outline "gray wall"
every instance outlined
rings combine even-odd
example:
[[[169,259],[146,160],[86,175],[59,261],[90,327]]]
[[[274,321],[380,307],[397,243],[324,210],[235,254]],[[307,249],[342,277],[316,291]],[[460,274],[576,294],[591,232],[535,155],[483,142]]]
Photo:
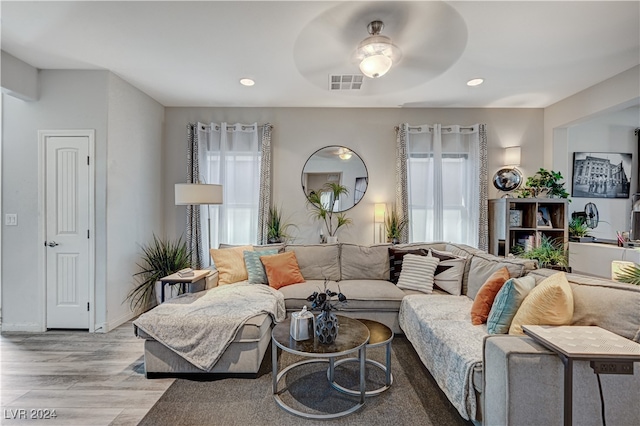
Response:
[[[40,71],[40,99],[36,102],[28,102],[3,94],[2,141],[2,213],[18,213],[18,227],[3,227],[2,242],[2,330],[19,330],[38,331],[44,327],[44,288],[39,278],[38,257],[44,245],[38,234],[39,213],[38,208],[38,130],[73,129],[96,129],[95,149],[96,158],[102,160],[96,162],[96,257],[103,260],[106,255],[106,182],[107,128],[107,71]],[[106,270],[104,262],[96,262],[96,292],[104,294]],[[96,306],[96,317],[105,316],[104,304]]]
[[[166,108],[164,180],[164,192],[167,233],[178,237],[185,231],[185,208],[173,205],[173,184],[186,181],[186,125],[190,122],[215,122],[270,123],[274,126],[272,138],[273,200],[276,205],[282,205],[284,212],[298,227],[296,243],[317,243],[321,224],[310,218],[301,187],[301,172],[307,158],[319,148],[329,145],[343,145],[356,151],[366,164],[369,174],[369,186],[363,200],[346,214],[354,220],[354,224],[338,233],[339,241],[369,244],[374,242],[373,203],[393,203],[395,199],[395,126],[404,122],[412,124],[466,124],[485,123],[488,127],[489,153],[489,179],[503,164],[503,147],[522,145],[523,173],[535,171],[543,161],[542,141],[543,137],[543,109],[412,109],[292,108]],[[489,197],[499,196],[497,190],[491,185]]]
[[[131,274],[139,254],[139,245],[148,241],[153,232],[161,233],[163,220],[160,185],[162,170],[158,166],[162,161],[162,123],[164,108],[146,95],[107,71],[67,71],[39,70],[40,96],[38,101],[28,102],[3,94],[2,123],[2,214],[18,213],[18,227],[3,227],[2,242],[2,330],[39,331],[45,327],[44,306],[45,290],[37,267],[39,254],[44,248],[38,234],[38,130],[75,129],[95,129],[96,178],[95,182],[96,240],[95,315],[96,329],[107,330],[132,317],[124,298],[132,286]]]
[[[123,303],[131,288],[132,276],[137,271],[136,264],[140,256],[140,246],[152,240],[153,233],[162,234],[164,216],[160,183],[162,179],[162,134],[164,114],[164,107],[139,90],[115,75],[109,74],[108,106],[107,202],[106,308],[107,312],[105,330],[109,330],[132,318],[129,302]]]

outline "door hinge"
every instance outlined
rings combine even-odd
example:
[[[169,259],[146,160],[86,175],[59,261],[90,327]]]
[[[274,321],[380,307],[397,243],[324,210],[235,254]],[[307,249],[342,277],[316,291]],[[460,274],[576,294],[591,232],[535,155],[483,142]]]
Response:
[[[87,230],[87,239],[91,238],[90,237],[90,230]]]
[[[90,158],[91,157],[87,156],[87,165],[90,165]]]
[[[87,311],[90,311],[90,302],[87,302]]]

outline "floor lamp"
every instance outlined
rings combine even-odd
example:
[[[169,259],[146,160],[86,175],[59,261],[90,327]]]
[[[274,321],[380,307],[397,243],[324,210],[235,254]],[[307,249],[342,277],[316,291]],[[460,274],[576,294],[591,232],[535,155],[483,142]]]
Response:
[[[219,205],[223,203],[223,192],[222,185],[213,184],[189,183],[180,183],[175,185],[175,205]],[[208,250],[209,253],[211,241],[211,223],[209,210],[207,207],[208,240]]]

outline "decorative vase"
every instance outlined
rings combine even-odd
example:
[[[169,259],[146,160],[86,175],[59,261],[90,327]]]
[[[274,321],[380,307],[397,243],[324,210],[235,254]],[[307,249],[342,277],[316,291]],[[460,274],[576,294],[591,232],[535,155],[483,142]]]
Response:
[[[323,311],[316,317],[315,324],[315,333],[318,339],[321,344],[330,344],[334,343],[337,337],[338,331],[338,319],[336,315],[329,311]]]
[[[337,236],[327,236],[327,243],[330,244],[335,244],[339,241],[338,240]]]

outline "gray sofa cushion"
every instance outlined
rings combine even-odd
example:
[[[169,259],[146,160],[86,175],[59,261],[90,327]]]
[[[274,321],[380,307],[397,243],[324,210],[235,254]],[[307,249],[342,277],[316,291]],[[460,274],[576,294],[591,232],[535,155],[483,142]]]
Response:
[[[347,298],[347,303],[338,307],[338,315],[340,309],[353,312],[359,310],[372,311],[398,311],[405,293],[389,281],[377,280],[344,280],[339,282],[330,281],[327,287],[336,292],[341,291]],[[317,280],[311,280],[304,283],[296,284],[280,288],[285,297],[285,306],[288,311],[298,311],[305,305],[310,309],[310,303],[305,299],[315,291],[324,292],[323,281]]]
[[[286,245],[285,251],[291,251],[295,252],[300,271],[305,280],[319,280],[328,279],[334,281],[340,280],[339,252],[340,253],[339,245],[335,244],[326,244],[324,245],[318,244],[316,245]]]
[[[383,244],[371,246],[365,246],[353,244],[347,244],[343,243],[341,246],[341,280],[347,280],[360,279],[389,280],[389,264],[387,251],[391,244]]]
[[[627,338],[640,342],[640,286],[613,282],[609,280],[589,277],[575,274],[565,274],[572,288],[574,303],[574,312],[571,325],[596,325]],[[535,278],[537,283],[558,271],[548,269],[540,269],[528,273]]]
[[[474,300],[478,291],[492,273],[503,267],[507,267],[512,278],[516,278],[524,275],[530,271],[535,269],[537,265],[536,261],[526,259],[504,258],[497,257],[489,254],[484,254],[476,253],[471,260],[467,282],[467,290],[466,295]]]

